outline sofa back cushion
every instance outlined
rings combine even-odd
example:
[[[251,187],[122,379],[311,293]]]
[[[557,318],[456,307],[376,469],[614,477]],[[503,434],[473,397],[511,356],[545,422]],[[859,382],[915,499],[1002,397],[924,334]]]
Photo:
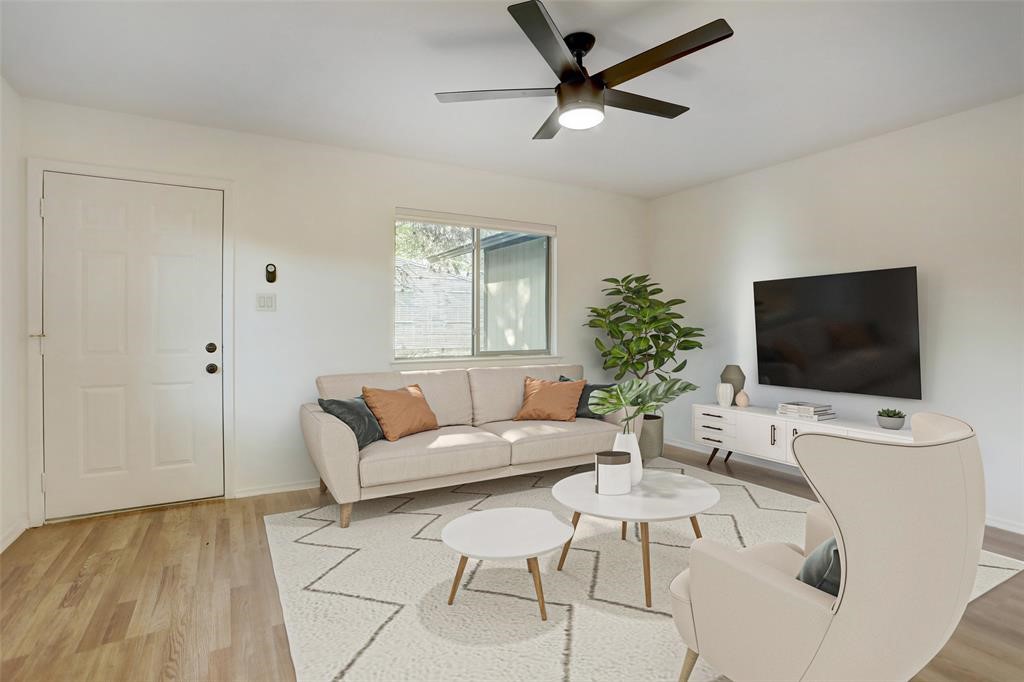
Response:
[[[404,385],[419,384],[426,400],[436,416],[439,426],[460,425],[472,425],[473,406],[468,375],[466,369],[447,369],[449,370],[407,371],[400,373]]]
[[[340,374],[317,377],[316,384],[321,399],[347,400],[360,395],[363,386],[388,389],[397,389],[412,384],[419,384],[428,404],[436,415],[439,426],[458,425],[471,425],[473,416],[473,407],[467,371],[462,368],[448,370],[393,372]]]
[[[468,377],[472,397],[474,426],[487,423],[514,419],[523,404],[525,380],[527,376],[556,382],[563,375],[575,380],[581,379],[583,370],[581,365],[535,365],[529,366],[474,368],[468,370]]]

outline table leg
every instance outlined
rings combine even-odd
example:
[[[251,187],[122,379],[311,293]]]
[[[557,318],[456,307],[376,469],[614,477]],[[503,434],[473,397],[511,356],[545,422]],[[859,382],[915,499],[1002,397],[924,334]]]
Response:
[[[466,556],[461,556],[453,584],[450,593],[448,604],[452,605],[462,578],[467,563],[468,557]]]
[[[702,536],[701,530],[696,516],[692,516],[690,519],[693,530],[695,534],[696,538],[700,539]]]
[[[533,576],[534,584],[542,621],[547,620],[545,604],[538,561],[536,557],[527,558],[528,567]]]
[[[621,539],[624,540],[626,539],[627,529],[627,522],[623,521],[621,524]]]
[[[557,570],[561,571],[568,553],[572,539],[572,535],[566,542],[563,547],[557,567]],[[572,518],[572,524],[574,533],[581,515],[580,512],[574,512]]]
[[[649,528],[647,522],[641,522],[640,527],[644,581],[645,602],[647,607],[651,607],[652,603],[651,590],[650,556],[649,543]]]

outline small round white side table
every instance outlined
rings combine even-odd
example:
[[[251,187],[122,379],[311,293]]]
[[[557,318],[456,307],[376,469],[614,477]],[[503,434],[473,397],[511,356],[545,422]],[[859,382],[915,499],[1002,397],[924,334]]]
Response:
[[[716,505],[721,497],[719,491],[704,481],[674,472],[645,468],[642,480],[625,495],[600,495],[596,493],[594,472],[587,472],[570,476],[558,482],[551,491],[557,501],[573,511],[572,526],[574,531],[582,514],[608,519],[622,521],[622,540],[626,537],[627,522],[639,522],[641,538],[645,602],[647,607],[651,607],[651,589],[649,535],[649,522],[666,521],[689,517],[696,537],[702,537],[696,515]],[[571,537],[563,546],[557,569],[562,570],[571,542]]]
[[[467,514],[452,521],[443,528],[441,538],[446,545],[461,555],[447,604],[453,604],[468,558],[482,560],[525,559],[532,575],[542,620],[547,620],[539,565],[536,557],[557,550],[571,539],[574,529],[559,519],[550,511],[532,508],[497,508]]]

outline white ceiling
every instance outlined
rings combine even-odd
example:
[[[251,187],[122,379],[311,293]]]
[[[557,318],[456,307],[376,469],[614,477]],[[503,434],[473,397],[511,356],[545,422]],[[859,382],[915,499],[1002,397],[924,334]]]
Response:
[[[721,16],[736,30],[732,38],[623,85],[622,89],[687,105],[691,111],[671,121],[610,108],[604,124],[590,131],[562,131],[550,142],[530,139],[553,107],[553,100],[535,99],[441,105],[431,93],[444,90],[553,86],[557,81],[500,2],[337,2],[333,3],[125,2],[2,2],[3,74],[18,91],[28,96],[213,126],[339,145],[653,197],[1024,92],[1024,3],[942,2],[548,2],[546,7],[563,33],[588,29],[599,41],[586,62],[593,72]]]

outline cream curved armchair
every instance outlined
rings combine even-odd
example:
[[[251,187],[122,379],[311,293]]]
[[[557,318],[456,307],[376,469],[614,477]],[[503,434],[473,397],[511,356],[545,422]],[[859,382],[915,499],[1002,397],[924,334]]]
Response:
[[[891,444],[823,434],[799,434],[793,444],[797,462],[821,502],[808,512],[804,549],[788,543],[766,543],[737,551],[705,538],[692,544],[689,567],[671,583],[674,621],[688,648],[680,679],[687,680],[699,656],[732,680],[907,680],[923,668],[948,640],[965,610],[973,586],[984,533],[985,505],[981,458],[973,428],[960,420],[925,412],[912,417],[913,444]],[[806,553],[834,534],[843,571],[837,598],[795,579]]]

